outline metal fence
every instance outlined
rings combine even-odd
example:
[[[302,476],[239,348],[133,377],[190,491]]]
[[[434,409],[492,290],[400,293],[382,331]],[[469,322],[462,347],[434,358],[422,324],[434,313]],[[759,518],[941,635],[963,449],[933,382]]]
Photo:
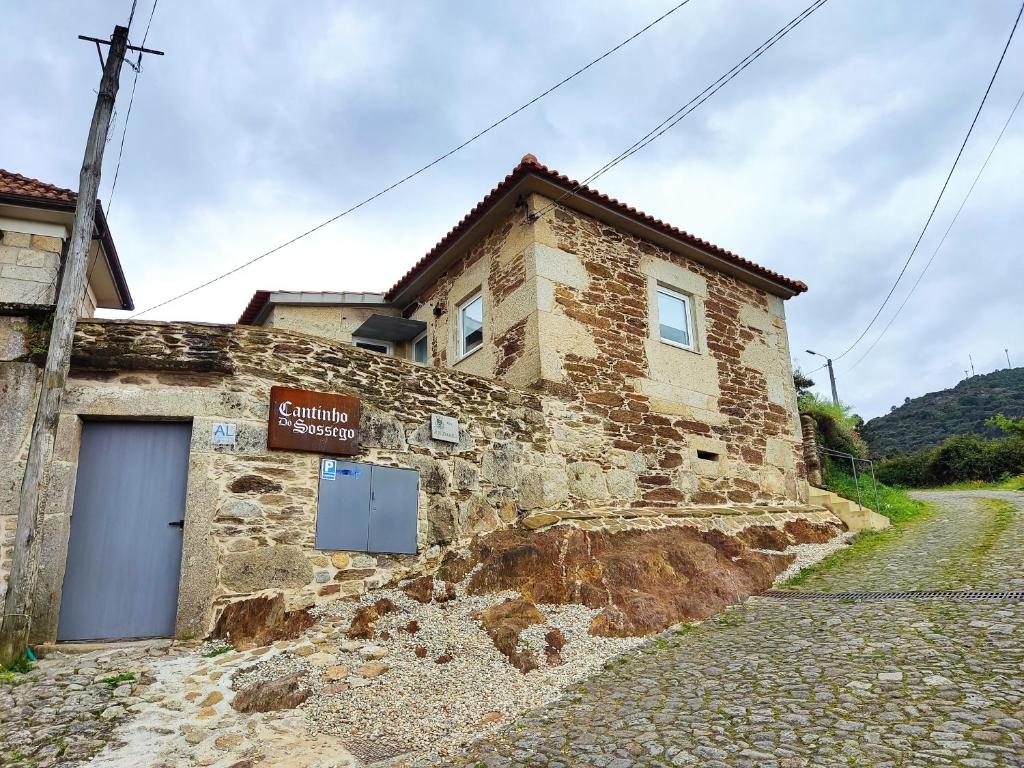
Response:
[[[826,459],[831,458],[837,463],[841,460],[850,462],[854,480],[858,506],[866,506],[862,503],[861,478],[866,474],[863,470],[863,464],[867,465],[870,474],[875,506],[873,511],[881,513],[881,505],[879,499],[877,483],[873,460],[860,458],[848,453],[833,450],[817,445],[817,450],[821,459],[822,467],[826,466]],[[862,470],[858,472],[858,463],[862,465]]]

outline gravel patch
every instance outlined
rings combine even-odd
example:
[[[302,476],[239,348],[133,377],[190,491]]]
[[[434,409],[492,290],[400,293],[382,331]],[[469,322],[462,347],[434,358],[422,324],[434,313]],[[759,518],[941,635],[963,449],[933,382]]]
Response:
[[[567,688],[600,668],[606,661],[642,644],[644,638],[610,638],[589,636],[589,623],[599,611],[578,605],[538,605],[546,620],[523,631],[520,645],[535,651],[542,666],[524,675],[497,650],[474,616],[518,592],[469,596],[459,587],[456,600],[422,605],[396,590],[377,590],[357,603],[332,603],[317,609],[320,624],[290,648],[234,676],[233,689],[300,671],[314,694],[301,706],[312,733],[337,736],[347,743],[392,744],[396,751],[434,758],[438,764],[484,734],[508,724],[516,716],[559,699]],[[401,610],[377,619],[375,639],[352,643],[344,634],[357,608],[390,598]],[[545,632],[558,627],[566,639],[560,666],[547,666],[544,656]],[[359,669],[369,664],[384,664],[388,670],[374,677],[362,676]],[[371,646],[379,646],[387,652],[380,659],[368,660]],[[296,653],[305,642],[316,649],[304,657]],[[348,668],[348,677],[338,677],[337,667]],[[411,621],[418,623],[418,632],[407,631]]]
[[[795,554],[795,559],[791,565],[776,577],[774,581],[774,586],[780,586],[803,570],[820,562],[833,553],[848,546],[857,535],[852,532],[848,532],[834,538],[828,542],[820,544],[816,543],[793,545],[785,550],[786,554]]]

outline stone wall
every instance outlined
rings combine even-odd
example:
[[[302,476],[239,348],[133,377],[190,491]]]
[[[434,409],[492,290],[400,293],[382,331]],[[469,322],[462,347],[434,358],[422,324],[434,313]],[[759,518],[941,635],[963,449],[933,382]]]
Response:
[[[50,305],[55,302],[57,277],[59,270],[63,240],[56,237],[5,230],[0,239],[0,302]]]
[[[673,442],[685,440],[679,425],[670,423],[649,442],[630,439],[642,422],[612,428],[587,398],[520,389],[450,369],[428,368],[320,338],[273,328],[92,320],[79,322],[70,378],[43,495],[45,507],[43,583],[33,624],[37,641],[55,636],[82,418],[188,420],[193,426],[187,493],[178,632],[205,635],[220,604],[267,590],[285,590],[290,608],[355,594],[436,566],[447,546],[524,518],[543,525],[537,514],[557,513],[554,520],[595,518],[640,519],[645,507],[670,505],[666,496],[650,495]],[[353,460],[417,469],[421,479],[418,556],[374,556],[352,552],[322,552],[314,549],[318,455],[266,450],[270,387],[276,384],[360,396],[363,406],[359,454]],[[31,362],[0,362],[2,376],[30,414],[36,375]],[[723,515],[800,512],[799,498],[759,492],[753,495],[764,507],[720,509]],[[458,445],[432,441],[428,423],[432,412],[459,418],[463,437]],[[25,418],[5,425],[4,449],[14,456],[22,455],[28,442]],[[225,420],[238,425],[237,445],[212,445],[211,425]],[[16,514],[18,477],[6,477],[0,521]],[[699,516],[715,517],[716,509],[704,507]]]

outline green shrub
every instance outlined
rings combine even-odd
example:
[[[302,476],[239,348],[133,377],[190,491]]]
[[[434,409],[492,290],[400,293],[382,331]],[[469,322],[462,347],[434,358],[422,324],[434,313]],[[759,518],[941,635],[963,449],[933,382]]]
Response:
[[[969,483],[1000,483],[1024,473],[1024,427],[1020,421],[997,416],[990,421],[1001,427],[1008,436],[993,439],[971,434],[948,438],[939,447],[904,456],[897,456],[882,460],[877,465],[877,473],[880,480],[887,483],[908,486],[940,486]]]
[[[816,426],[816,438],[820,446],[836,451],[847,453],[865,459],[868,455],[867,446],[856,430],[857,424],[862,420],[852,412],[848,406],[838,405],[810,393],[799,399],[799,409],[801,413],[811,416]]]

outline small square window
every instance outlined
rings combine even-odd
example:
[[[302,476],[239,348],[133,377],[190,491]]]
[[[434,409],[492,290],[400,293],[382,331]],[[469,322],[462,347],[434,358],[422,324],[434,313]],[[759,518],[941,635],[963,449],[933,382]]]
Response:
[[[353,337],[352,341],[355,346],[362,349],[388,355],[393,354],[393,348],[391,343],[372,339]]]
[[[460,358],[482,346],[483,338],[483,303],[481,294],[477,294],[459,306],[459,342]]]
[[[414,340],[413,345],[413,362],[423,365],[427,365],[429,361],[429,341],[427,333],[425,332]]]
[[[694,349],[691,318],[690,303],[688,297],[670,289],[659,286],[657,290],[657,301],[660,339],[666,343],[688,349]]]

